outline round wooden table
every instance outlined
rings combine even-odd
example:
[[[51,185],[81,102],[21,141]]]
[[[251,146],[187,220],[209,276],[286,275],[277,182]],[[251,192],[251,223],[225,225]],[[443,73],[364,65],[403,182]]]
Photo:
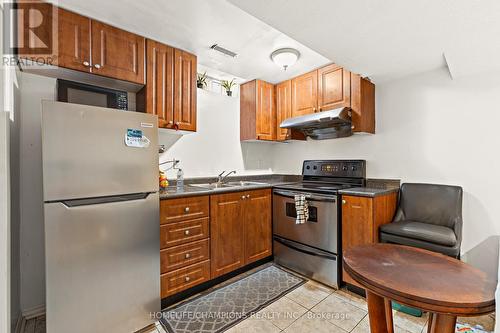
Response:
[[[428,328],[428,332],[441,333],[455,333],[456,316],[475,316],[489,313],[495,310],[495,297],[496,282],[488,277],[486,273],[458,260],[436,253],[412,247],[388,244],[375,244],[354,247],[345,251],[343,257],[344,269],[351,277],[365,288],[369,312],[371,333],[394,333],[393,324],[391,299],[405,305],[421,309],[430,313]]]

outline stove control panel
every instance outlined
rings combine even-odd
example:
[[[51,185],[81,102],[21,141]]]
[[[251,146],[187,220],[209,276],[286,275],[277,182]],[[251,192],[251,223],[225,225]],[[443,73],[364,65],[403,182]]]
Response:
[[[306,176],[331,177],[360,178],[366,178],[366,161],[362,160],[314,160],[312,161],[305,161],[303,165],[303,175]]]

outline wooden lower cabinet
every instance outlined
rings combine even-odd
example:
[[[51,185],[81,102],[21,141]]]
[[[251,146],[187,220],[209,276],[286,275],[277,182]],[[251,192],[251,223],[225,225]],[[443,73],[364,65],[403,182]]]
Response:
[[[244,233],[245,255],[245,265],[254,262],[272,255],[272,249],[271,204],[271,196],[269,190],[262,191],[255,191],[250,194],[250,196],[245,203]]]
[[[206,260],[206,261],[185,267],[162,275],[161,278],[161,297],[164,298],[195,286],[206,281],[210,280],[210,260]]]
[[[207,260],[210,258],[210,239],[204,239],[204,240],[192,242],[188,244],[181,245],[164,249],[160,251],[161,265],[161,273],[164,274],[195,263]]]
[[[165,248],[179,245],[207,238],[209,237],[209,218],[203,218],[201,219],[191,220],[166,224],[160,226],[160,245],[162,249]]]
[[[211,268],[212,278],[214,278],[230,272],[244,265],[244,239],[243,235],[244,219],[244,208],[243,203],[246,195],[242,192],[235,192],[226,194],[212,195],[210,199],[211,227],[210,233],[211,243],[211,255],[212,253]]]
[[[231,193],[211,196],[211,248],[212,278],[226,274],[245,265],[270,256],[272,251],[271,193],[270,189]]]
[[[167,297],[233,271],[246,265],[268,257],[272,255],[272,221],[271,206],[272,194],[271,189],[258,190],[227,193],[214,195],[162,200],[160,204],[160,254],[161,276],[161,298]]]
[[[354,246],[375,243],[379,242],[379,227],[384,224],[391,222],[396,211],[398,194],[395,192],[387,195],[383,195],[374,197],[348,196],[342,196],[342,250],[344,251]],[[343,270],[343,282],[360,287],[347,273]]]
[[[161,216],[160,217],[160,224],[167,224],[173,222],[209,217],[209,196],[200,196],[198,197],[190,197],[166,200],[162,200],[160,203]]]

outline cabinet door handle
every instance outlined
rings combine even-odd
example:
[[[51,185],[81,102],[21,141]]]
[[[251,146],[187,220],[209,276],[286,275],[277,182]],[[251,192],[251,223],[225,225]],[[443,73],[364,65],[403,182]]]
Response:
[[[190,209],[190,207],[185,207],[184,211],[185,213],[189,213]]]
[[[90,67],[90,63],[88,61],[84,61],[83,64],[85,67]]]
[[[246,195],[246,198],[249,199],[250,197],[250,195]]]
[[[168,124],[171,125],[173,124],[173,121],[169,121]]]
[[[185,279],[186,282],[189,282],[190,281],[190,277],[188,276],[186,276]]]
[[[188,259],[192,256],[191,255],[190,253],[186,253],[185,255],[185,259]]]
[[[188,231],[187,229],[184,233],[185,235],[189,235],[190,233],[189,229]]]
[[[240,197],[242,198],[240,199],[245,200],[246,196],[244,195]]]
[[[348,203],[347,202],[346,200],[342,200],[342,204],[344,205]]]
[[[100,69],[102,66],[100,64],[96,64],[93,66],[97,69]]]
[[[316,108],[314,106],[313,108],[313,112],[316,112]]]

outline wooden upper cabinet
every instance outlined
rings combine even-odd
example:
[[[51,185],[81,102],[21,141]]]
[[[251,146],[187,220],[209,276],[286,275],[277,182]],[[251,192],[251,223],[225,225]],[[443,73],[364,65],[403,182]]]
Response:
[[[242,141],[249,140],[255,140],[272,141],[276,139],[276,121],[275,90],[274,85],[260,80],[254,80],[249,82],[245,83],[240,86],[240,138]]]
[[[270,256],[272,255],[272,222],[271,213],[272,209],[271,204],[272,201],[270,189],[269,189],[246,192],[244,215],[245,253],[245,265]]]
[[[58,9],[58,50],[57,65],[63,67],[81,71],[92,72],[90,48],[91,32],[91,20],[88,18],[72,12],[59,8]]]
[[[351,103],[352,115],[353,131],[356,132],[375,133],[375,85],[367,79],[363,78],[359,75],[351,73]]]
[[[288,129],[280,129],[280,124],[285,120],[292,117],[292,111],[291,104],[292,100],[291,93],[291,79],[283,82],[276,85],[276,106],[277,128],[277,140],[282,141],[287,139]]]
[[[291,83],[292,89],[292,117],[301,116],[317,112],[317,95],[318,89],[317,85],[318,77],[318,71],[316,70],[311,72],[307,73],[293,79]]]
[[[211,277],[214,278],[223,275],[243,266],[244,264],[244,218],[243,207],[244,196],[242,192],[235,192],[226,194],[212,195],[210,198],[210,207],[211,225],[210,229],[211,249]]]
[[[343,107],[350,107],[351,103],[351,99],[350,72],[335,64],[331,64],[318,70],[318,110],[321,112]]]
[[[257,139],[262,140],[267,140],[271,141],[275,139],[275,112],[274,85],[260,80],[257,80],[257,97],[256,120],[256,129]]]
[[[158,115],[158,126],[161,128],[173,128],[174,120],[174,48],[151,40],[147,40],[146,54],[147,60],[147,69],[145,95],[141,98],[145,98],[145,111],[151,114]]]
[[[197,60],[196,56],[181,50],[175,49],[174,54],[174,125],[176,129],[191,131],[196,131],[197,119],[197,92],[196,88],[197,66]]]
[[[92,38],[92,58],[93,72],[96,74],[145,85],[145,38],[100,22],[92,20],[91,24]]]

